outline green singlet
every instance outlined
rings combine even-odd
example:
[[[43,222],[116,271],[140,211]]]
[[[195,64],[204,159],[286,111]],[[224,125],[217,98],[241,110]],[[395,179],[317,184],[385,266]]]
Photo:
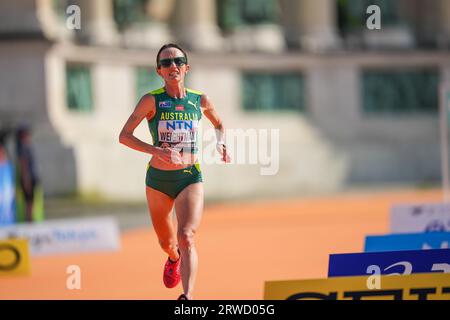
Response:
[[[170,97],[163,88],[150,92],[155,97],[156,114],[148,123],[153,140],[154,145],[160,147],[171,147],[183,152],[198,153],[197,139],[199,123],[202,116],[201,109],[201,97],[202,93],[188,89],[186,89],[186,97],[178,99]]]

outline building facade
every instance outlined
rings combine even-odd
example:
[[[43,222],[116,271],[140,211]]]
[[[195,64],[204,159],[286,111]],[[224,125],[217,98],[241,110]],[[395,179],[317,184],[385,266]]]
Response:
[[[95,194],[116,200],[142,199],[146,165],[150,157],[127,149],[118,143],[119,132],[141,95],[163,85],[154,71],[157,49],[164,43],[175,42],[187,48],[191,71],[186,79],[187,87],[204,92],[210,96],[230,133],[230,139],[240,140],[246,154],[231,153],[235,162],[230,165],[203,165],[207,198],[213,199],[310,193],[332,191],[356,183],[418,183],[439,181],[441,173],[439,143],[438,84],[450,80],[450,1],[442,0],[162,0],[100,0],[96,1],[6,0],[0,3],[0,125],[26,120],[33,125],[38,166],[47,195],[78,193]],[[381,30],[369,30],[367,7],[376,3],[381,10]],[[255,143],[270,142],[271,160],[259,152],[256,160],[250,154]],[[147,126],[143,122],[135,132],[142,140],[151,141]],[[276,174],[261,175],[261,167],[269,167],[278,161]],[[78,12],[80,29],[74,28]]]

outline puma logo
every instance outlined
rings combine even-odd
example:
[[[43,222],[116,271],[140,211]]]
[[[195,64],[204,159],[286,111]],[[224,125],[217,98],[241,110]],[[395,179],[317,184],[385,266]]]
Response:
[[[183,173],[188,173],[192,175],[193,173],[192,172],[192,168],[193,168],[192,166],[189,170],[185,169],[184,168]]]
[[[188,100],[188,104],[193,105],[197,110],[197,103],[195,103],[193,102]]]

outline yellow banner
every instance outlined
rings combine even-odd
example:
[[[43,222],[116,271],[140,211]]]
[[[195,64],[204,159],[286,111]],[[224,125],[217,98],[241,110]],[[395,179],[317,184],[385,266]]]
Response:
[[[3,240],[0,240],[0,276],[11,275],[26,275],[30,274],[30,264],[29,245],[27,240],[23,239],[7,239]]]
[[[264,299],[269,300],[303,300],[307,299],[332,300],[450,300],[450,274],[436,273],[425,273],[403,276],[378,276],[378,280],[379,286],[373,289],[369,289],[373,286],[375,276],[339,277],[323,279],[285,281],[269,281],[265,282],[264,295]]]

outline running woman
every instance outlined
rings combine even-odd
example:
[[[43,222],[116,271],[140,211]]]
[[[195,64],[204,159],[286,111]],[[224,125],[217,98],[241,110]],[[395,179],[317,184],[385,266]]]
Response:
[[[146,195],[152,223],[161,247],[168,255],[163,274],[164,285],[169,288],[174,288],[181,280],[184,293],[179,296],[179,301],[192,299],[198,264],[198,258],[194,242],[194,236],[199,226],[202,214],[204,192],[200,167],[197,161],[198,147],[198,133],[199,123],[203,115],[210,120],[216,131],[217,149],[224,162],[230,162],[230,157],[226,154],[224,126],[211,101],[205,94],[185,88],[184,79],[190,69],[186,52],[177,44],[165,44],[159,51],[156,58],[157,67],[156,72],[164,81],[164,86],[143,96],[125,124],[120,134],[119,142],[131,148],[152,155],[146,174]],[[134,129],[145,119],[148,123],[153,140],[153,145],[143,142],[134,136]],[[175,233],[172,214],[175,207],[178,228]]]

